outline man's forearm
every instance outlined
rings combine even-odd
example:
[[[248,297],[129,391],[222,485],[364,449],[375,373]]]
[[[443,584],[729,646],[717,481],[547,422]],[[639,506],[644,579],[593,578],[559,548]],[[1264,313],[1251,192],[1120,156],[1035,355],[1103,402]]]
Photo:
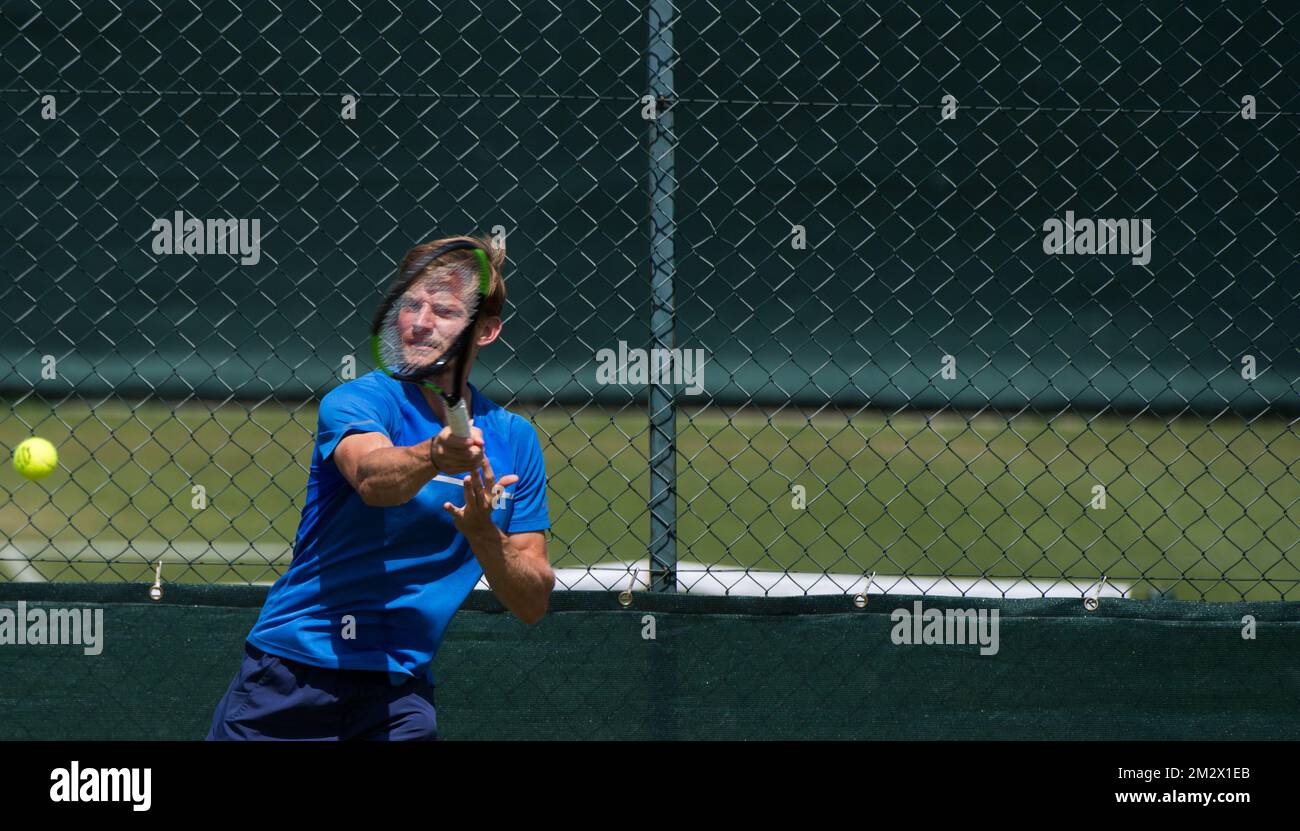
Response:
[[[546,563],[524,556],[511,545],[510,537],[494,527],[468,536],[471,549],[475,554],[494,593],[506,607],[524,622],[530,624],[536,623],[545,615],[555,580],[554,572]]]
[[[438,473],[430,460],[430,441],[425,441],[413,446],[395,446],[376,449],[364,456],[357,471],[358,491],[366,505],[379,507],[397,506],[408,501]]]

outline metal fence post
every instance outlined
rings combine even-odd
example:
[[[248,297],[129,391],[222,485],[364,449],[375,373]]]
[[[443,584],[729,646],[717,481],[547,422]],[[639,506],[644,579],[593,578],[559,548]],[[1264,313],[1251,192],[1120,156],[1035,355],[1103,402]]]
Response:
[[[649,185],[650,191],[651,349],[669,349],[675,346],[673,284],[675,273],[674,243],[675,141],[672,110],[674,48],[671,28],[674,14],[672,0],[654,0],[649,4],[647,69],[650,95],[654,97],[655,117],[650,120]],[[677,555],[676,550],[676,391],[671,378],[656,380],[652,373],[649,390],[650,452],[650,590],[669,593],[676,590]]]

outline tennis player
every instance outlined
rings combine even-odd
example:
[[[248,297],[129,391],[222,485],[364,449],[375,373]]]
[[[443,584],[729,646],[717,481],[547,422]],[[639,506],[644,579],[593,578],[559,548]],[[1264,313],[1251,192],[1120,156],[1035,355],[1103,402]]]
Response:
[[[545,531],[549,528],[543,453],[531,423],[494,404],[467,382],[464,389],[473,425],[472,438],[458,438],[450,432],[443,399],[421,385],[398,381],[378,370],[331,390],[322,400],[306,495],[290,566],[272,588],[245,645],[245,657],[213,717],[208,740],[433,740],[437,730],[431,664],[452,616],[483,575],[502,604],[528,625],[544,617],[555,579],[547,555]],[[459,237],[432,241],[413,248],[401,262],[400,276],[430,251],[454,240],[471,240],[491,253],[491,283],[466,360],[500,336],[506,292],[501,272],[505,251],[481,239]],[[410,326],[436,326],[424,313]]]

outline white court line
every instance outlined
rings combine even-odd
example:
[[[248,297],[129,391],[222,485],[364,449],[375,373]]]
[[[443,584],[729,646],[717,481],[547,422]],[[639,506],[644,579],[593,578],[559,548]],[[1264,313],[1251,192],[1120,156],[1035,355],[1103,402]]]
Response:
[[[760,596],[777,597],[846,595],[861,592],[867,583],[865,575],[845,573],[750,571],[734,566],[706,566],[700,563],[679,562],[677,572],[679,593],[718,596]],[[1046,597],[1082,598],[1090,594],[1099,581],[1091,578],[985,578],[876,574],[868,593],[872,595],[891,594],[909,594],[946,597],[971,597],[1005,599],[1040,599]],[[557,590],[621,591],[630,587],[633,568],[637,570],[635,591],[648,591],[649,560],[636,562],[595,564],[588,568],[556,568]],[[1124,582],[1107,581],[1101,596],[1117,598],[1129,597],[1132,586]],[[486,580],[480,580],[476,588],[489,589]]]
[[[46,582],[27,562],[30,558],[57,563],[103,563],[112,560],[128,566],[146,568],[162,559],[164,583],[187,565],[288,566],[292,547],[283,544],[211,543],[201,542],[113,541],[67,539],[50,541],[19,541],[0,547],[0,574],[10,582]],[[861,592],[867,580],[862,574],[764,571],[683,561],[677,567],[679,593],[700,595],[765,596],[777,597],[846,595]],[[985,578],[877,574],[868,594],[913,594],[930,596],[1029,599],[1048,597],[1081,598],[1091,593],[1097,581],[1091,578],[1038,577],[1032,578],[1000,577]],[[590,591],[621,591],[628,588],[633,568],[638,571],[636,591],[648,591],[649,559],[633,562],[605,562],[585,568],[556,568],[557,590]],[[1101,596],[1119,598],[1130,596],[1131,583],[1108,581]],[[486,591],[489,587],[484,578],[475,587]],[[253,584],[269,586],[274,580],[261,580]]]

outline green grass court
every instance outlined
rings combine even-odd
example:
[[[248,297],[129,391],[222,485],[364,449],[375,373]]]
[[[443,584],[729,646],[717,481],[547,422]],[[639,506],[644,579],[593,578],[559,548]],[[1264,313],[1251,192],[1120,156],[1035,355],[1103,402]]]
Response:
[[[1299,594],[1300,436],[1286,421],[1102,416],[1018,417],[865,413],[855,414],[710,410],[679,413],[679,559],[712,565],[780,571],[1049,578],[1099,578],[1132,582],[1139,597],[1153,586],[1189,600],[1293,599]],[[242,583],[275,579],[288,559],[267,565],[267,552],[288,552],[297,526],[315,424],[315,404],[58,404],[23,402],[0,427],[6,459],[0,478],[0,517],[7,579],[146,581],[154,574],[143,553],[116,554],[122,543],[176,545],[179,552],[208,541],[240,556],[233,566],[211,556],[183,571],[174,553],[164,575],[168,581]],[[548,409],[529,412],[542,434],[550,478],[553,563],[562,569],[646,558],[649,430],[644,410]],[[60,470],[40,483],[23,480],[6,460],[14,445],[31,434],[46,437],[60,449]],[[204,485],[208,502],[204,511],[191,508],[191,486]],[[1097,484],[1106,486],[1107,508],[1088,508]],[[792,507],[793,485],[806,488],[806,510]]]

